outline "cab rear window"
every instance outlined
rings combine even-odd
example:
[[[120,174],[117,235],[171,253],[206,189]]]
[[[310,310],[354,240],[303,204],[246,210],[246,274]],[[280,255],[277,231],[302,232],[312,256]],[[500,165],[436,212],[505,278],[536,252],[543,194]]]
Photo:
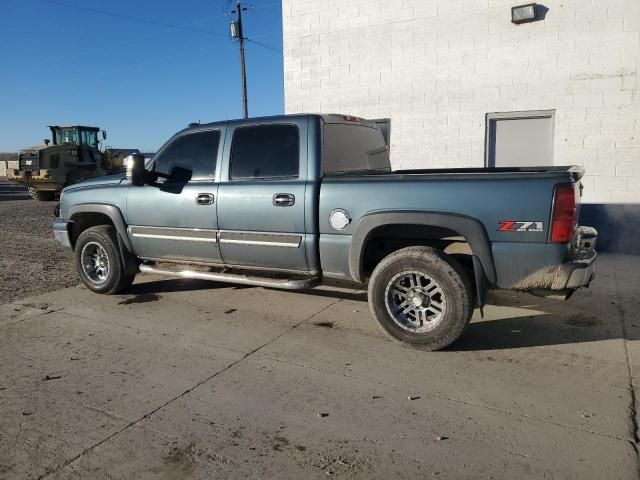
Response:
[[[390,161],[387,146],[383,136],[379,129],[374,126],[343,124],[338,123],[334,124],[325,124],[323,132],[323,170],[326,175],[356,172],[379,171],[390,171]]]

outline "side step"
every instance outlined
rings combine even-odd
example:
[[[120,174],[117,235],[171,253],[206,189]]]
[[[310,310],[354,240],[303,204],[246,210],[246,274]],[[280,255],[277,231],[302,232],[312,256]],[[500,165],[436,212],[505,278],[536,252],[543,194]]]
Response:
[[[297,279],[282,279],[250,276],[244,275],[213,272],[204,272],[185,270],[176,271],[172,270],[160,269],[150,265],[142,264],[138,267],[141,272],[170,276],[175,276],[183,278],[207,280],[230,283],[256,286],[292,290],[297,290],[308,289],[318,285],[321,280],[317,277],[313,277]]]

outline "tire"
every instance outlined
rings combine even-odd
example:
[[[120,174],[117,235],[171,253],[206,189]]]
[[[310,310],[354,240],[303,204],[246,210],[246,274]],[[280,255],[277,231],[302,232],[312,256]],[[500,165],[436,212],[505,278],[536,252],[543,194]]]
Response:
[[[44,191],[38,190],[30,186],[28,189],[29,194],[34,200],[39,201],[53,201],[55,198],[55,192],[49,191]]]
[[[368,298],[370,309],[383,332],[395,340],[430,351],[439,350],[453,343],[460,335],[472,316],[474,307],[473,290],[466,272],[454,258],[432,247],[415,246],[401,249],[385,257],[376,267],[369,281]]]
[[[135,274],[127,274],[119,250],[115,228],[110,225],[99,225],[87,229],[80,234],[75,244],[74,255],[78,273],[83,283],[93,292],[103,294],[115,294],[121,292],[129,287],[135,278]]]

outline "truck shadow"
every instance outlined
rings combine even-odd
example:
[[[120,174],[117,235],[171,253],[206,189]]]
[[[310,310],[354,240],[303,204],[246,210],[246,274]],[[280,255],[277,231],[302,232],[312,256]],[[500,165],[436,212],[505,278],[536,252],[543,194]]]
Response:
[[[162,280],[144,281],[133,284],[126,292],[127,295],[151,294],[214,289],[220,289],[224,288],[237,290],[240,289],[263,288],[247,285],[219,282],[208,280],[186,279],[177,279],[171,278]],[[367,302],[367,296],[366,291],[352,291],[360,286],[358,285],[345,282],[333,282],[326,285],[321,289],[297,290],[284,290],[264,287],[270,291],[299,295],[311,295],[319,297],[334,298],[338,300],[343,299],[360,302]],[[342,288],[347,290],[335,290],[330,287],[338,288]]]
[[[465,329],[461,337],[445,351],[485,351],[582,343],[621,339],[640,340],[640,320],[629,314],[625,316],[621,307],[600,295],[584,295],[579,293],[567,302],[553,301],[515,292],[490,292],[484,318],[476,318]],[[241,289],[262,288],[202,280],[178,279],[164,279],[136,283],[126,293],[134,298],[150,296],[162,293],[216,289]],[[338,283],[332,289],[330,285],[319,289],[295,291],[272,290],[283,295],[306,295],[366,303],[368,298],[365,290],[352,290],[358,286]],[[136,303],[135,299],[128,303]]]
[[[185,292],[192,291],[207,290],[221,288],[243,288],[243,286],[216,282],[204,280],[190,279],[165,279],[161,280],[155,280],[136,283],[127,289],[126,295],[152,295],[160,293]]]
[[[574,326],[566,320],[554,315],[540,315],[542,316],[514,318],[474,322],[467,326],[463,334],[457,342],[447,349],[451,351],[469,351],[494,350],[581,343],[625,338],[621,325],[615,326],[589,325],[589,319],[581,326]],[[627,331],[626,340],[640,340],[640,327],[629,327]]]
[[[589,305],[597,298],[591,298],[589,302],[577,303],[533,299],[533,305],[522,306],[522,302],[514,303],[512,295],[500,295],[496,309],[505,308],[517,311],[517,315],[494,319],[489,314],[483,319],[474,321],[468,325],[459,340],[449,347],[448,351],[470,351],[495,350],[583,343],[617,339],[640,340],[640,321],[629,315],[625,315],[617,306],[607,302],[611,309],[607,312],[595,304]]]

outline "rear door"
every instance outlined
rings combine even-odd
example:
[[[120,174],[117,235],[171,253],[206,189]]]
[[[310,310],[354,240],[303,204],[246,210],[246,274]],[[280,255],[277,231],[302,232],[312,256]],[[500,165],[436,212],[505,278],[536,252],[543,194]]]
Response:
[[[305,119],[293,119],[285,121],[267,121],[262,124],[229,126],[224,158],[225,164],[218,195],[218,213],[220,250],[224,263],[229,265],[262,267],[292,271],[307,272],[305,224],[305,196],[307,173],[307,125]]]
[[[190,262],[220,263],[220,254],[217,238],[218,223],[216,213],[216,201],[218,186],[216,171],[225,129],[215,129],[187,132],[174,138],[157,156],[152,167],[155,172],[168,176],[155,185],[129,186],[126,211],[129,234],[135,253],[141,258]],[[191,172],[191,179],[185,178],[185,170]]]

